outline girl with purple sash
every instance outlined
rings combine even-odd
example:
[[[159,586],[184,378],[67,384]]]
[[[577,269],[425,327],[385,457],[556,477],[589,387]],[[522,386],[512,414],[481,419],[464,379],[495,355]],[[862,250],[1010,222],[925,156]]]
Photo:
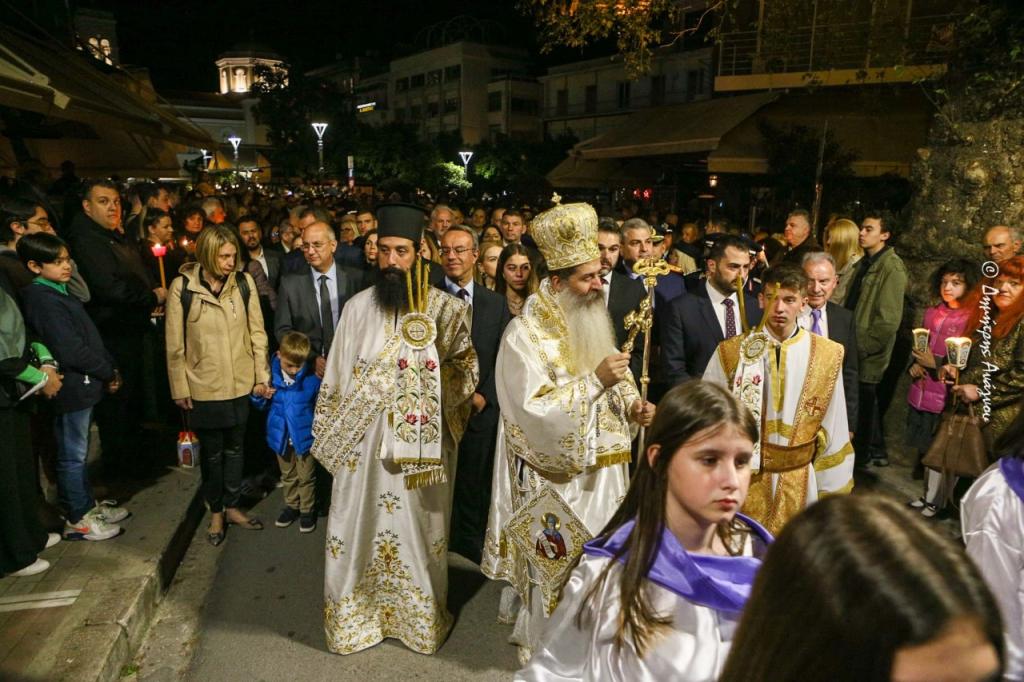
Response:
[[[975,481],[962,500],[961,509],[962,531],[968,555],[974,560],[998,603],[1003,619],[1006,641],[1006,664],[1004,680],[1024,681],[1024,411],[1021,412],[996,443],[996,453],[1001,457]]]
[[[750,461],[758,432],[753,416],[726,389],[696,379],[670,390],[660,403],[628,493],[618,511],[600,535],[585,545],[584,553],[563,588],[562,597],[531,660],[515,677],[516,681],[621,680],[636,682],[661,680],[712,681],[718,677],[727,656],[733,632],[766,548],[773,538],[762,526],[737,512],[746,498],[751,475]]]

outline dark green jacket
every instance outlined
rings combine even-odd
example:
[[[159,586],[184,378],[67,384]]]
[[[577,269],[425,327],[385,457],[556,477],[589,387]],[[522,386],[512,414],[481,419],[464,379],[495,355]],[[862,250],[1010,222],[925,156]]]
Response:
[[[886,248],[865,274],[854,314],[858,346],[859,372],[859,381],[867,383],[878,383],[889,364],[897,333],[902,319],[908,275],[904,263],[892,248]]]

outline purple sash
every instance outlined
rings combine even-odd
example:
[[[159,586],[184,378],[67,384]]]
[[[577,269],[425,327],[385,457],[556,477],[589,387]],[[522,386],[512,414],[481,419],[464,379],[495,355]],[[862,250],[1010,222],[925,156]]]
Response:
[[[730,612],[740,612],[749,596],[754,578],[762,563],[760,559],[746,556],[726,557],[688,553],[680,544],[672,532],[665,527],[647,579],[694,603],[718,610]],[[635,524],[633,519],[621,526],[605,540],[595,539],[585,544],[584,553],[593,556],[613,558],[626,542]],[[756,522],[741,514],[737,514],[766,545],[774,539],[768,531]],[[618,561],[626,561],[624,553]]]
[[[1024,460],[1014,457],[1004,456],[999,461],[1000,469],[1009,487],[1024,501]]]

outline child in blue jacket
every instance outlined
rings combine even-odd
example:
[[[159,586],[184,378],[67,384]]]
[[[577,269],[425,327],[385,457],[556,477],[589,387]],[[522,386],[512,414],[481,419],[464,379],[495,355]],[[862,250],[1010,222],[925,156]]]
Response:
[[[308,360],[311,348],[309,337],[293,330],[282,337],[279,348],[271,363],[273,397],[268,399],[252,395],[251,401],[262,410],[270,403],[266,426],[267,444],[277,455],[286,506],[282,510],[275,525],[282,528],[289,526],[298,518],[300,533],[312,532],[316,526],[315,495],[315,462],[309,454],[313,443],[312,427],[315,405],[320,382]]]

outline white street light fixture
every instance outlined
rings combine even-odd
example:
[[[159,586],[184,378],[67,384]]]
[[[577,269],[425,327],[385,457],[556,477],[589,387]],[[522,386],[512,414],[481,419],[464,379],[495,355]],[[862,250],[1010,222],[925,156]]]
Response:
[[[239,161],[238,152],[239,146],[242,140],[241,138],[235,135],[227,137],[233,148],[233,154],[234,166],[237,171]]]
[[[464,166],[464,168],[468,170],[468,164],[474,153],[475,152],[469,151],[460,151],[459,154],[460,157]]]
[[[323,136],[329,124],[322,122],[313,122],[312,126],[317,136],[319,167],[319,172],[322,176],[324,172],[323,151]]]

